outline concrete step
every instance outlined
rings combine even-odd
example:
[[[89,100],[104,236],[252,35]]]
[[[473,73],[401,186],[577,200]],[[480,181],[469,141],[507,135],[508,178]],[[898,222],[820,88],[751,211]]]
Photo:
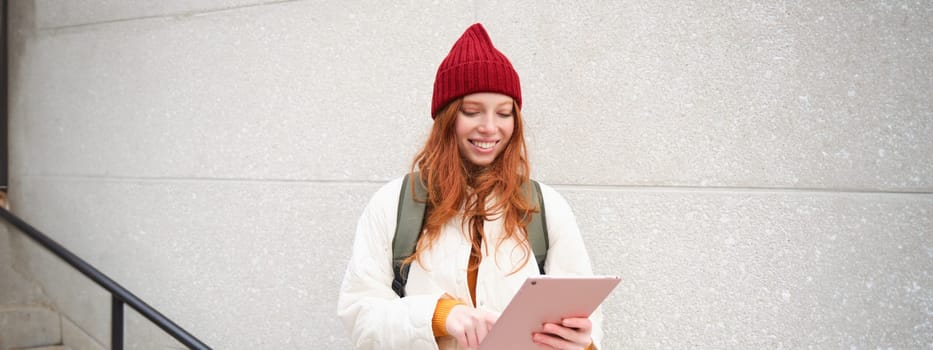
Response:
[[[48,346],[62,343],[61,319],[57,312],[41,306],[5,306],[0,308],[0,349],[15,349]]]
[[[29,347],[19,348],[9,349],[12,350],[71,350],[71,348],[65,346],[57,345],[53,345],[51,346]]]

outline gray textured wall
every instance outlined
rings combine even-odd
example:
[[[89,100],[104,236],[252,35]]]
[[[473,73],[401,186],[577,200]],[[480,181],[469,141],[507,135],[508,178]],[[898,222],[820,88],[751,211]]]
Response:
[[[556,186],[574,206],[598,272],[623,276],[623,283],[606,305],[609,348],[919,348],[933,346],[933,104],[933,5],[926,1],[861,3],[762,1],[729,4],[637,1],[591,4],[477,1],[452,4],[321,3],[309,1],[192,1],[140,2],[26,0],[13,2],[15,38],[11,51],[11,190],[14,211],[47,232],[216,348],[349,348],[335,317],[336,294],[357,217],[370,194],[382,183],[404,172],[430,126],[429,107],[434,71],[456,38],[470,23],[481,21],[521,74],[535,178]],[[17,256],[74,324],[107,345],[108,297],[20,241]],[[128,325],[131,348],[153,348],[172,343],[137,318]]]

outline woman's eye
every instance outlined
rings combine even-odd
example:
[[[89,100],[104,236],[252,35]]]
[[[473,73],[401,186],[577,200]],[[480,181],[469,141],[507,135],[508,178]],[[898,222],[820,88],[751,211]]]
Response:
[[[512,117],[512,114],[510,113],[498,113],[498,116],[502,118],[508,118]]]
[[[467,111],[461,110],[461,112],[463,115],[470,116],[475,116],[479,114],[479,112],[473,111]]]

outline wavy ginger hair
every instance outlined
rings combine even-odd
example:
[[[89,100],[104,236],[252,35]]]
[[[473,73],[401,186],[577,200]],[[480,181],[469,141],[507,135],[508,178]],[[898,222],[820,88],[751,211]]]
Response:
[[[513,99],[513,132],[505,148],[492,163],[484,167],[477,167],[461,156],[456,135],[456,122],[463,101],[462,97],[451,102],[436,115],[431,132],[422,150],[416,155],[411,168],[412,173],[419,171],[417,176],[411,176],[411,189],[416,200],[424,200],[427,208],[422,233],[418,240],[415,252],[404,263],[420,262],[420,253],[429,250],[438,239],[445,224],[462,213],[465,227],[469,227],[474,252],[480,252],[481,242],[477,236],[485,240],[482,223],[492,217],[503,215],[505,234],[496,245],[496,250],[504,240],[516,238],[520,241],[527,241],[527,226],[531,220],[531,214],[539,211],[522,192],[523,184],[529,181],[529,165],[523,131],[523,126],[520,109]],[[427,191],[427,198],[418,198],[414,191],[414,181],[421,181]],[[522,267],[527,263],[531,254],[529,244],[523,244],[524,256]],[[471,259],[470,270],[478,269],[478,260]],[[488,199],[497,199],[492,207],[486,208]]]

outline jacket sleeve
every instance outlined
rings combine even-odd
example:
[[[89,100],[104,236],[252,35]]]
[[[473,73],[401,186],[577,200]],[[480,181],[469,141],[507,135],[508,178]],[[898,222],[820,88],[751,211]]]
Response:
[[[437,349],[432,328],[432,318],[439,295],[415,295],[399,298],[391,288],[393,277],[391,265],[391,242],[394,235],[398,196],[401,178],[386,185],[376,193],[365,209],[358,222],[353,245],[351,258],[346,269],[338,300],[338,313],[350,335],[352,343],[356,349]]]
[[[544,200],[547,228],[549,240],[549,246],[545,269],[546,274],[558,276],[577,275],[593,275],[592,266],[574,215],[567,201],[555,190],[547,185],[541,184],[542,196]],[[594,326],[591,336],[597,349],[600,349],[603,335],[601,306],[589,317]]]

